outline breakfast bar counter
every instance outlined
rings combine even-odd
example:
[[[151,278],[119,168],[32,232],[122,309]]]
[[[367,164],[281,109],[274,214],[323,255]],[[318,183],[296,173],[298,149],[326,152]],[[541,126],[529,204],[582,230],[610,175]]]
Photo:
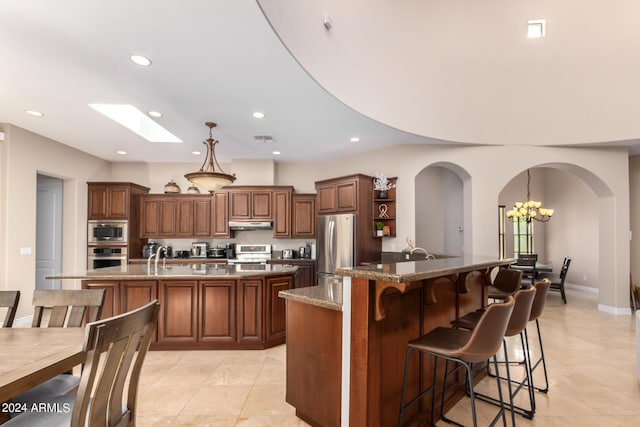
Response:
[[[151,350],[238,349],[262,349],[285,343],[286,337],[285,303],[277,293],[292,288],[297,267],[280,265],[261,265],[259,270],[244,270],[233,265],[213,264],[171,265],[162,266],[131,264],[124,268],[110,267],[69,274],[47,276],[46,279],[80,280],[83,289],[105,289],[105,300],[102,313],[103,318],[126,312],[139,307],[157,298],[161,305],[158,321],[157,335],[151,345]]]
[[[397,424],[407,342],[422,335],[439,326],[449,326],[449,322],[485,305],[487,300],[486,286],[494,269],[511,264],[516,260],[481,256],[465,256],[420,261],[371,265],[335,270],[344,280],[330,286],[287,290],[279,293],[287,302],[287,376],[286,399],[296,410],[296,415],[313,426],[385,426]],[[419,387],[425,388],[432,381],[433,361],[431,357],[416,354],[415,361],[411,363],[407,399],[417,395]],[[430,416],[430,397],[412,408],[407,417],[421,423]],[[458,386],[446,391],[445,408],[451,408],[464,394],[464,378],[458,377]]]

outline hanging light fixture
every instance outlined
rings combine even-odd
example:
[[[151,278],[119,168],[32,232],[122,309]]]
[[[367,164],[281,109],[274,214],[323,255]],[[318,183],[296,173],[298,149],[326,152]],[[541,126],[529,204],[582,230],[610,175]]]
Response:
[[[199,171],[186,174],[185,178],[190,181],[194,185],[203,189],[211,194],[220,188],[224,186],[232,184],[236,179],[235,175],[226,174],[219,165],[215,156],[215,146],[219,141],[212,139],[212,129],[217,126],[216,123],[210,122],[204,123],[209,129],[209,138],[202,142],[207,146],[207,153],[203,164]],[[216,165],[219,171],[216,171]]]
[[[542,222],[546,222],[550,220],[555,210],[551,209],[543,208],[541,202],[531,200],[530,193],[530,170],[527,168],[527,197],[525,202],[516,202],[511,210],[507,211],[506,214],[507,218],[512,222],[517,222],[523,219],[529,224],[533,220]]]

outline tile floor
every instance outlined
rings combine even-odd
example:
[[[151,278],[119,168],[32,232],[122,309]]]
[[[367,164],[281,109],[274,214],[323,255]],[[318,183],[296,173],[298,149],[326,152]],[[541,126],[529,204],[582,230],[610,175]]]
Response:
[[[597,295],[568,290],[568,305],[562,304],[558,293],[550,293],[541,323],[542,333],[550,376],[550,390],[548,394],[536,393],[537,411],[533,421],[517,416],[517,424],[521,426],[640,426],[640,387],[636,373],[635,320],[634,316],[616,316],[597,311]],[[308,426],[295,417],[295,410],[285,402],[285,345],[262,351],[154,351],[149,353],[143,369],[139,398],[138,426]],[[463,399],[448,414],[455,419],[471,426],[468,399]],[[479,407],[480,424],[484,425],[495,409],[491,406],[481,403]],[[486,378],[479,386],[491,391],[496,385]],[[535,338],[535,326],[530,331],[530,337]]]

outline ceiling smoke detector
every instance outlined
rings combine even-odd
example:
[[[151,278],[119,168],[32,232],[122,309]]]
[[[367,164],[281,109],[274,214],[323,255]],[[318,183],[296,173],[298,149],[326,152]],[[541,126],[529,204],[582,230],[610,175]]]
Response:
[[[273,136],[271,135],[254,135],[254,141],[262,143],[273,142]]]

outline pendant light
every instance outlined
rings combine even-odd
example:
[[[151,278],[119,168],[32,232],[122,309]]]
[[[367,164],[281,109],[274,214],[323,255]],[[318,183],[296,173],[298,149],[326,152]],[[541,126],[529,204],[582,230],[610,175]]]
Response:
[[[212,194],[221,187],[232,184],[236,179],[235,174],[231,175],[224,172],[218,163],[215,154],[215,146],[219,141],[212,139],[212,129],[217,126],[215,122],[206,122],[205,124],[209,129],[209,138],[202,142],[207,148],[207,153],[203,164],[199,171],[186,174],[185,178],[195,185]],[[216,172],[216,165],[218,169]]]

